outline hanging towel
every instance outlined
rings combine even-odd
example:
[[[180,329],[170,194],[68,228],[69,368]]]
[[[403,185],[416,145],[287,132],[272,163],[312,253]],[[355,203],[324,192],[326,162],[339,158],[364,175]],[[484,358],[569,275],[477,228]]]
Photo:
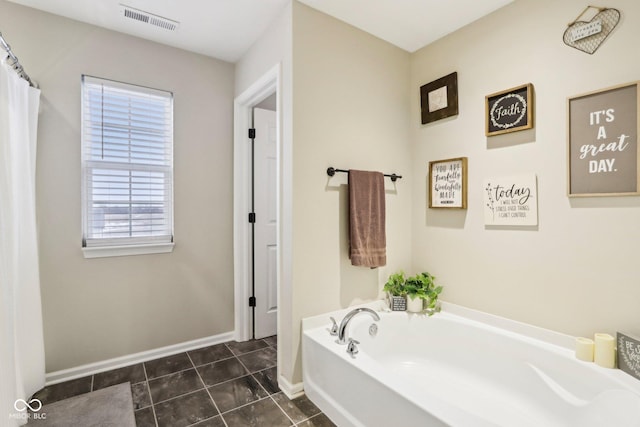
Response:
[[[384,174],[377,172],[350,170],[348,175],[350,231],[350,258],[353,266],[364,266],[373,268],[386,265],[385,201],[384,182]]]

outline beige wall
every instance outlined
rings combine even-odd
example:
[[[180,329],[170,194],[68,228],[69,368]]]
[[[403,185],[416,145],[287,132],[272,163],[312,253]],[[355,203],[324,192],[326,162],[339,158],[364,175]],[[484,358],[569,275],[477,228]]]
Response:
[[[236,65],[236,96],[275,64],[282,65],[282,138],[281,237],[283,243],[280,276],[279,358],[280,374],[293,385],[301,381],[300,326],[302,318],[347,306],[358,301],[376,298],[380,284],[390,272],[410,264],[411,180],[400,180],[396,186],[387,183],[387,221],[388,267],[375,270],[352,267],[348,259],[346,174],[329,179],[325,173],[327,166],[380,170],[386,172],[409,173],[411,166],[409,151],[408,98],[409,56],[406,52],[297,2],[293,3]]]
[[[634,0],[620,0],[610,5],[622,11],[621,23],[595,54],[589,55],[564,45],[562,35],[567,26],[585,6],[584,1],[518,0],[512,4],[413,54],[411,58],[411,132],[413,159],[413,265],[416,270],[429,269],[445,287],[443,298],[452,302],[573,335],[590,336],[597,331],[613,332],[617,331],[640,332],[638,257],[640,197],[569,199],[566,194],[567,97],[636,80],[640,74],[640,58],[637,54],[637,42],[640,38],[640,3]],[[484,228],[482,182],[486,177],[518,174],[537,173],[539,226],[534,230]],[[484,136],[484,95],[531,82],[535,89],[535,129],[489,138]],[[469,197],[467,210],[456,212],[426,208],[426,175],[429,161],[467,155],[469,162]],[[458,117],[420,126],[419,105],[419,86],[453,71],[458,71],[460,111]]]
[[[300,382],[300,322],[302,318],[347,306],[359,300],[376,298],[380,284],[392,270],[409,266],[411,258],[411,208],[412,188],[409,131],[409,54],[387,43],[294,1],[293,14],[293,265],[292,287],[293,369],[291,380]],[[374,270],[351,266],[348,257],[346,175],[339,174],[330,179],[325,172],[328,166],[400,173],[407,177],[394,186],[387,179],[387,267]]]
[[[40,85],[42,90],[37,167],[37,201],[40,245],[41,279],[47,372],[53,371],[227,332],[233,331],[232,198],[232,111],[234,91],[234,65],[62,18],[0,0],[0,28],[29,73]],[[174,92],[175,250],[169,254],[93,259],[83,259],[81,249],[80,162],[80,74],[86,74],[168,90]]]
[[[279,189],[279,220],[278,241],[279,247],[278,294],[278,361],[279,375],[286,381],[291,383],[293,360],[296,354],[293,349],[291,263],[292,253],[291,249],[292,223],[291,217],[292,207],[292,96],[292,5],[288,4],[260,38],[242,57],[236,64],[236,96],[240,95],[275,66],[280,65],[280,80],[277,95],[280,103],[279,122],[280,144],[278,150],[280,174]]]
[[[291,43],[291,6],[289,3],[274,20],[260,37],[236,63],[235,74],[235,95],[237,96],[241,94],[250,86],[277,64],[282,64],[286,57],[290,57]]]

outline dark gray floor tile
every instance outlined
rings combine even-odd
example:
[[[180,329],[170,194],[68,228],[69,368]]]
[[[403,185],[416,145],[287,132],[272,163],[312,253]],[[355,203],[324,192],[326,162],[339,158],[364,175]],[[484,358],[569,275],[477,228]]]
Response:
[[[257,372],[253,373],[254,378],[264,387],[269,394],[274,394],[280,391],[277,380],[277,367],[273,367]]]
[[[148,389],[148,385],[146,381],[138,384],[131,385],[131,388],[133,403],[134,410],[138,410],[147,407],[151,405],[151,401]]]
[[[216,345],[99,374],[93,376],[93,391],[124,382],[130,382],[137,427],[156,427],[156,417],[159,427],[225,427],[245,426],[272,427],[297,425],[304,427],[336,427],[307,397],[290,400],[279,390],[277,383],[277,336],[242,343],[234,342]],[[34,395],[46,404],[92,391],[92,377],[85,377],[45,388]],[[223,414],[219,414],[212,397]],[[209,391],[204,389],[203,380]]]
[[[192,368],[193,366],[187,354],[185,353],[181,353],[179,354],[170,356],[150,361],[144,363],[148,379],[151,379],[188,369]]]
[[[275,336],[267,337],[263,339],[267,344],[268,345],[272,347],[277,348],[277,335],[273,335]]]
[[[321,413],[296,425],[299,427],[337,427],[325,414]]]
[[[152,407],[148,407],[140,410],[135,411],[134,414],[137,427],[156,427],[156,424],[154,416]]]
[[[228,358],[233,356],[233,354],[225,344],[219,344],[208,347],[191,351],[188,352],[191,359],[196,366],[198,366]]]
[[[216,416],[214,417],[198,423],[191,426],[189,427],[226,427],[226,426],[221,416]]]
[[[241,342],[233,341],[226,344],[231,351],[234,355],[238,355],[257,350],[262,348],[267,347],[267,343],[262,340],[250,340],[252,341]]]
[[[53,385],[48,386],[35,393],[33,397],[40,400],[44,406],[44,404],[48,404],[89,392],[91,392],[92,376],[76,379]]]
[[[229,412],[222,415],[229,427],[286,427],[292,425],[291,421],[275,403],[271,398],[267,398],[250,404]]]
[[[154,405],[158,423],[158,427],[183,427],[206,420],[219,414],[205,389],[195,392]]]
[[[204,388],[194,368],[158,378],[149,381],[149,386],[152,399],[154,404],[188,393]]]
[[[141,364],[137,364],[101,373],[95,374],[94,376],[93,391],[108,387],[114,385],[127,382],[134,384],[145,381],[146,380],[143,365]]]
[[[224,360],[201,366],[197,368],[204,382],[208,387],[216,384],[246,375],[248,372],[240,362],[235,357],[233,358]]]
[[[252,376],[249,375],[244,377],[239,378],[219,384],[208,389],[215,403],[220,411],[224,413],[231,410],[264,397],[268,396],[264,390]]]
[[[272,397],[294,422],[297,423],[309,418],[320,413],[321,412],[316,405],[311,402],[306,395],[300,397],[292,400],[282,393],[278,393],[273,396]]]
[[[267,347],[262,349],[241,355],[237,357],[246,367],[250,372],[255,372],[278,365],[277,364],[277,354],[276,350],[270,347]]]

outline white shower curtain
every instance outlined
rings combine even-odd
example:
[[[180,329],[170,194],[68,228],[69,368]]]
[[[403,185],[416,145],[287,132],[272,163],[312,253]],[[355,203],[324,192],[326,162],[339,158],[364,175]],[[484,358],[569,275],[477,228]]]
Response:
[[[24,404],[15,405],[17,399],[27,400],[35,392],[44,386],[45,373],[38,257],[35,203],[35,183],[36,137],[40,90],[31,87],[12,70],[5,62],[1,60],[0,65],[0,377],[0,426],[21,426],[28,421],[20,417]]]

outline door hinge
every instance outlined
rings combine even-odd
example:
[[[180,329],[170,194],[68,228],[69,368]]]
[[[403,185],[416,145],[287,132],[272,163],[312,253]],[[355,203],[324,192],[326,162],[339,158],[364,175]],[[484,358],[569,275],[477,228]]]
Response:
[[[248,129],[248,135],[250,139],[254,139],[256,136],[256,132],[255,128],[252,128]]]
[[[249,306],[252,307],[256,307],[256,300],[255,296],[251,296],[250,298],[249,296]]]
[[[256,217],[255,213],[251,212],[253,213],[249,213],[248,217],[249,223],[255,223],[256,221]]]

